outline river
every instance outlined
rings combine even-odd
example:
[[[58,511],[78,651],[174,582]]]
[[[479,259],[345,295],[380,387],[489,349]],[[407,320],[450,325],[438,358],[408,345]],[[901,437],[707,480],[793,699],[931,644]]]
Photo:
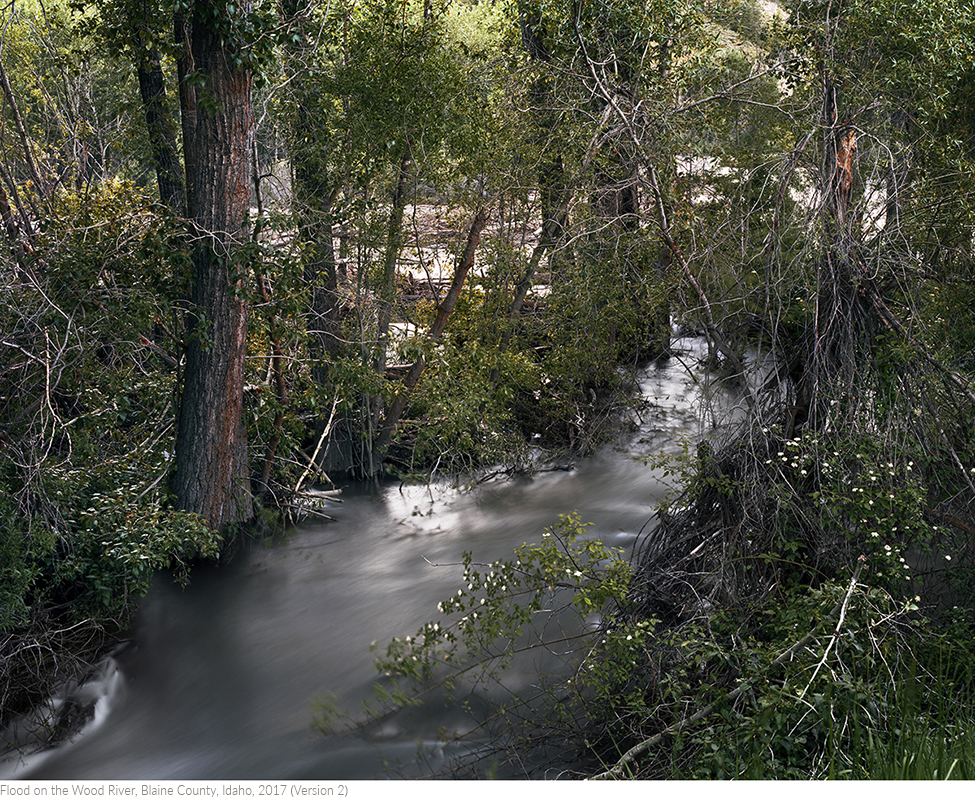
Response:
[[[185,590],[160,577],[141,605],[130,644],[105,665],[104,676],[88,690],[101,693],[94,722],[71,742],[46,753],[0,764],[0,778],[71,779],[357,779],[425,774],[451,755],[436,743],[439,726],[463,724],[460,709],[436,707],[366,738],[355,735],[326,738],[312,729],[316,697],[333,696],[342,707],[353,710],[369,697],[375,674],[369,645],[414,632],[459,585],[461,554],[469,549],[480,562],[508,556],[521,543],[534,541],[563,513],[577,510],[604,542],[628,552],[669,487],[660,475],[632,457],[673,446],[680,434],[696,435],[709,424],[701,409],[701,390],[686,368],[702,355],[702,341],[682,339],[683,356],[645,370],[640,383],[650,405],[629,445],[608,446],[568,471],[546,472],[530,478],[488,482],[473,490],[449,486],[353,485],[345,488],[341,503],[327,508],[335,522],[305,522],[276,544],[244,549],[228,564],[197,569]],[[418,741],[430,742],[430,751],[418,757]]]

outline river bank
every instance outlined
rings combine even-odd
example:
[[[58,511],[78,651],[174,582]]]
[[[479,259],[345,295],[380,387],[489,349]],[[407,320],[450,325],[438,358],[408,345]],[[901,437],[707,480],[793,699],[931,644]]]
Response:
[[[700,348],[646,370],[641,381],[647,400],[635,435],[575,463],[574,469],[489,481],[462,489],[448,483],[348,485],[328,524],[304,523],[280,541],[243,548],[231,563],[197,569],[188,588],[157,578],[140,612],[99,723],[72,743],[19,766],[6,764],[5,778],[357,778],[442,776],[716,778],[934,777],[975,775],[975,752],[965,749],[975,722],[956,713],[955,700],[971,692],[973,626],[967,609],[939,607],[935,582],[966,574],[967,557],[956,548],[929,574],[907,574],[906,523],[930,525],[918,461],[881,462],[864,435],[784,437],[774,428],[733,427],[728,436],[715,436],[715,419],[741,419],[742,393],[714,393],[690,370],[707,352]],[[571,510],[591,526],[584,535],[628,559],[634,574],[594,623],[601,639],[582,655],[566,645],[566,620],[547,611],[537,636],[564,644],[534,649],[499,681],[459,696],[438,695],[403,713],[375,717],[375,649],[417,634],[418,627],[443,620],[437,605],[473,586],[464,566],[466,552],[486,571],[524,545],[540,546],[556,520]],[[545,686],[558,700],[558,715],[536,705],[497,741],[478,727],[527,690]],[[601,683],[568,683],[560,669],[581,659],[608,677]],[[584,582],[564,587],[563,608],[603,578],[586,568]],[[945,548],[954,532],[916,527],[914,534],[936,533]],[[538,748],[548,740],[560,742],[555,758]]]

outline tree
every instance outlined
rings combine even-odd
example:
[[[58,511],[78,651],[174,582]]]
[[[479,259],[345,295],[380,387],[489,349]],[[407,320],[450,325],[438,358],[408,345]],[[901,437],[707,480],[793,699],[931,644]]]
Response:
[[[189,221],[193,238],[191,295],[187,311],[188,341],[176,443],[175,468],[171,483],[178,508],[201,514],[213,528],[224,529],[253,517],[243,403],[247,324],[245,227],[251,194],[251,154],[253,145],[252,70],[244,51],[241,28],[251,7],[218,0],[197,0],[189,17],[191,53],[196,77],[197,110],[192,143],[186,142],[187,184],[190,188]]]
[[[306,316],[312,379],[320,386],[325,386],[332,362],[341,356],[343,350],[336,257],[334,245],[335,206],[345,179],[345,170],[341,154],[341,133],[331,128],[334,116],[333,99],[321,93],[321,62],[330,43],[316,40],[312,27],[302,16],[303,12],[296,0],[287,0],[282,6],[282,24],[293,26],[294,33],[287,43],[282,65],[285,77],[291,88],[285,121],[292,172],[292,215],[298,240],[302,244],[303,279],[309,294]]]
[[[159,49],[150,41],[142,41],[147,25],[141,24],[135,44],[135,69],[140,91],[148,136],[152,152],[160,199],[174,214],[183,215],[186,211],[185,174],[179,157],[175,122],[169,105]]]
[[[383,467],[373,452],[385,419],[384,404],[396,385],[386,382],[386,368],[397,356],[398,339],[395,326],[403,314],[397,278],[407,246],[423,249],[418,239],[411,240],[409,204],[422,202],[419,185],[450,196],[477,172],[471,166],[484,146],[479,138],[485,102],[469,49],[451,36],[446,4],[372,1],[321,6],[300,15],[297,3],[283,5],[284,19],[299,21],[284,50],[283,69],[288,90],[278,101],[292,168],[292,214],[296,249],[303,263],[307,304],[305,319],[314,401],[328,395],[332,425],[317,419],[318,437],[328,428],[328,445],[316,449],[326,470],[376,475]],[[337,227],[342,235],[338,249],[334,244]]]
[[[623,360],[642,361],[668,351],[670,330],[670,264],[675,233],[671,224],[674,160],[682,143],[672,112],[690,80],[682,73],[671,74],[672,61],[699,57],[711,47],[698,9],[668,2],[641,4],[615,0],[594,3],[536,4],[526,1],[519,5],[521,40],[531,66],[526,100],[534,123],[542,231],[538,245],[516,285],[500,347],[507,348],[545,247],[550,251],[551,292],[546,302],[556,321],[549,329],[554,351],[564,351],[582,382],[603,384],[613,379],[606,366]],[[660,244],[648,247],[648,226],[660,227]]]

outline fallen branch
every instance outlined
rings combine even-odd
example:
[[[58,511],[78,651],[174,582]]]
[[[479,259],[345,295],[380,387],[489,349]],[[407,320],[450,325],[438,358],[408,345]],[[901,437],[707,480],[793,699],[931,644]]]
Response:
[[[858,563],[858,567],[852,578],[845,596],[843,600],[836,626],[833,634],[821,660],[817,665],[808,683],[800,695],[800,699],[804,696],[814,681],[820,670],[827,660],[831,650],[838,638],[845,618],[846,611],[849,601],[856,586],[861,568],[866,559],[861,555]]]

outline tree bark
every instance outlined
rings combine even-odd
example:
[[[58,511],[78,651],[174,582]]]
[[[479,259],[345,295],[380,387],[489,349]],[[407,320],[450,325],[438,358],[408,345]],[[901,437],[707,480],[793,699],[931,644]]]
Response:
[[[179,508],[200,514],[214,529],[223,530],[253,518],[253,507],[248,482],[249,475],[246,436],[243,420],[243,397],[247,312],[243,291],[247,273],[246,265],[240,262],[240,247],[246,240],[244,227],[250,199],[251,151],[253,141],[252,76],[248,69],[234,62],[233,44],[211,27],[212,8],[197,2],[191,25],[192,57],[208,102],[195,110],[196,123],[186,157],[188,184],[192,189],[189,214],[196,238],[192,256],[193,276],[188,324],[188,345],[176,445],[176,468],[171,484]]]

